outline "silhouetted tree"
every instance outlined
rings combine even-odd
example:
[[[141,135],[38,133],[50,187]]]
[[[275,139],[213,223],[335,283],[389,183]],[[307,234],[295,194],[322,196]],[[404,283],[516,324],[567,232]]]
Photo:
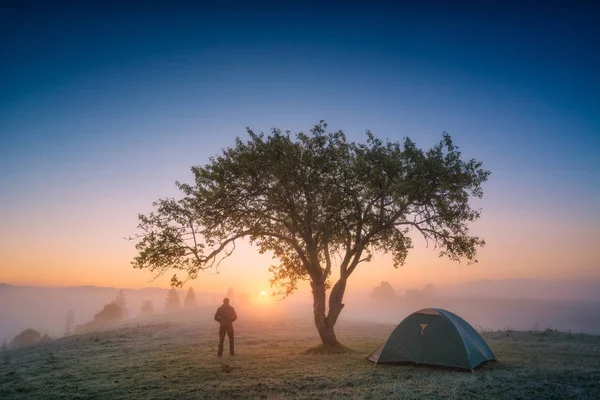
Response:
[[[192,287],[190,287],[187,292],[184,301],[184,307],[187,308],[192,308],[196,307],[196,300],[195,293]]]
[[[123,291],[124,290],[120,290],[114,302],[115,303],[121,308],[122,314],[124,318],[129,316],[129,312],[127,307],[126,296]]]
[[[376,286],[370,294],[371,299],[378,301],[392,301],[397,300],[397,296],[395,291],[389,283],[385,281],[381,281],[380,285]]]
[[[124,317],[123,307],[117,303],[117,298],[109,303],[105,304],[102,309],[94,315],[94,320],[75,326],[75,333],[84,333],[96,331],[107,325],[121,321]]]
[[[75,314],[73,309],[71,309],[67,312],[65,320],[65,336],[67,336],[73,333],[73,330],[75,326]]]
[[[141,308],[140,312],[140,316],[144,317],[149,316],[154,314],[153,302],[151,301],[144,301]]]
[[[173,311],[181,309],[181,305],[178,293],[176,289],[175,288],[171,288],[167,294],[167,296],[165,304],[165,310],[168,311]]]
[[[94,315],[94,320],[101,324],[105,324],[117,322],[123,318],[123,310],[116,302],[112,302],[105,305],[102,310]]]
[[[392,252],[395,267],[402,265],[411,247],[410,230],[421,235],[452,260],[476,261],[476,251],[485,241],[469,234],[469,223],[480,217],[480,210],[471,208],[470,199],[483,196],[482,185],[490,175],[477,160],[464,161],[449,135],[444,133],[440,142],[431,149],[423,152],[408,137],[401,143],[380,140],[367,130],[367,143],[348,142],[343,132],[326,133],[326,124],[322,121],[308,133],[291,134],[274,128],[270,135],[258,134],[248,129],[249,140],[236,139],[234,146],[226,149],[206,165],[192,167],[194,183],[177,185],[183,194],[183,199],[166,198],[155,201],[155,212],[139,216],[140,234],[135,237],[138,254],[131,263],[135,268],[152,270],[159,275],[171,269],[184,271],[189,279],[195,279],[200,271],[216,266],[233,251],[236,242],[247,237],[261,253],[270,252],[281,261],[269,269],[273,274],[272,284],[281,286],[283,295],[292,294],[300,280],[309,280],[312,288],[314,321],[323,345],[328,348],[339,346],[334,327],[342,310],[347,281],[359,264],[371,261],[373,252]],[[173,286],[180,286],[182,282],[175,273],[171,281]],[[338,269],[335,282],[331,281],[332,268]],[[331,291],[327,301],[327,288]]]
[[[14,337],[12,341],[11,340],[11,345],[18,346],[22,345],[33,344],[42,341],[42,335],[37,330],[29,328],[30,329],[26,329]]]

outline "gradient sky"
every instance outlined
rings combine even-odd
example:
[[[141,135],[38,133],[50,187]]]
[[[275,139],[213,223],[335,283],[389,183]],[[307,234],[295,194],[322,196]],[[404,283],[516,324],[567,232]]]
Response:
[[[314,10],[286,6],[243,8],[232,3],[226,9],[157,5],[118,7],[1,6],[0,119],[0,282],[43,285],[108,285],[120,287],[168,286],[168,278],[150,282],[151,274],[134,270],[128,265],[136,250],[123,237],[136,233],[137,213],[147,213],[156,198],[178,195],[173,181],[191,181],[190,166],[201,164],[245,134],[245,126],[266,131],[274,126],[295,131],[307,129],[324,118],[332,130],[343,129],[352,140],[363,140],[366,128],[382,138],[399,140],[408,135],[422,147],[431,147],[447,129],[466,156],[480,159],[493,174],[484,188],[483,217],[472,229],[488,241],[475,266],[449,263],[419,243],[402,269],[394,270],[386,256],[360,268],[350,287],[366,289],[386,279],[396,287],[415,287],[430,282],[441,286],[470,280],[516,278],[600,278],[600,50],[600,13],[591,3],[573,2],[569,8],[512,6],[505,2],[425,2],[419,7],[400,6],[396,8],[318,5]],[[254,248],[242,246],[236,255],[223,264],[219,275],[207,271],[193,284],[197,290],[244,286],[249,291],[268,289],[270,257],[259,256]]]

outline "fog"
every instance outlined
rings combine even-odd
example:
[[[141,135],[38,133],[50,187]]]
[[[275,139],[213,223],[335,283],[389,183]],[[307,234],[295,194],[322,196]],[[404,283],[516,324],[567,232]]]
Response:
[[[437,288],[430,285],[419,288],[395,288],[389,284],[383,284],[385,290],[357,291],[349,287],[345,299],[345,307],[338,322],[367,321],[395,325],[408,315],[418,309],[431,307],[447,309],[461,316],[477,329],[501,330],[506,329],[520,330],[547,329],[600,334],[600,282],[564,282],[533,280],[507,280],[503,281],[478,281],[452,287]],[[120,289],[89,287],[53,288],[18,286],[0,284],[0,341],[9,341],[24,329],[33,328],[54,338],[64,336],[67,311],[73,309],[75,316],[75,324],[81,324],[91,321],[102,308],[117,297]],[[242,290],[236,290],[239,295],[231,301],[238,311],[241,320],[255,318],[311,318],[312,308],[310,292],[298,292],[286,299],[278,301],[244,295]],[[152,301],[158,316],[163,310],[168,290],[160,288],[124,289],[129,313],[127,319],[144,323],[138,318],[143,301]],[[225,293],[207,292],[196,290],[197,314],[209,320]],[[179,296],[182,304],[186,293],[180,289]]]
[[[74,310],[76,324],[81,324],[94,320],[94,314],[99,312],[105,305],[116,299],[120,289],[112,288],[85,287],[57,288],[18,286],[0,284],[0,341],[9,340],[24,329],[32,328],[49,335],[53,338],[62,337],[65,331],[66,317],[69,310]],[[138,317],[143,301],[152,301],[155,310],[159,312],[163,310],[168,290],[160,288],[147,288],[138,290],[123,289],[127,302],[127,307],[130,319]],[[215,301],[215,294],[209,293],[195,293],[198,303],[207,305]],[[183,302],[185,295],[185,291],[179,291],[179,299]]]

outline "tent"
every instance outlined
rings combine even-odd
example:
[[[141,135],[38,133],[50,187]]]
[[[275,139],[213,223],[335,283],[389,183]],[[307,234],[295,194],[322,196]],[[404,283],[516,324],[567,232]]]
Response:
[[[430,308],[415,312],[403,320],[393,331],[387,341],[371,354],[368,359],[378,364],[420,364],[461,369],[472,370],[486,361],[491,361],[496,359],[489,347],[473,327],[460,317],[453,313],[442,309]]]

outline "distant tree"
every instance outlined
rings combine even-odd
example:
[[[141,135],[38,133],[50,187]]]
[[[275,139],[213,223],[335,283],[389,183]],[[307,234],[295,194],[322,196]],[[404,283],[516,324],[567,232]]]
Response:
[[[433,284],[429,283],[425,285],[423,289],[423,295],[426,297],[433,297],[435,294],[435,288]]]
[[[397,296],[395,291],[389,283],[383,280],[378,286],[376,286],[370,294],[370,298],[377,301],[392,301],[397,300]]]
[[[186,296],[184,300],[184,307],[187,308],[192,308],[196,307],[196,298],[195,293],[192,287],[190,287],[187,292]]]
[[[226,296],[230,301],[231,303],[235,303],[236,297],[236,295],[232,287],[230,287],[227,292],[226,295]]]
[[[73,330],[75,326],[75,314],[73,309],[71,309],[67,312],[65,320],[65,336],[67,336],[73,333]]]
[[[181,305],[178,293],[176,289],[175,288],[171,288],[167,294],[167,296],[165,304],[165,310],[168,311],[173,311],[181,309]]]
[[[177,184],[184,196],[179,200],[171,198],[157,200],[153,213],[139,216],[140,234],[135,237],[138,254],[132,262],[134,267],[162,274],[171,269],[185,272],[188,280],[196,278],[199,272],[216,266],[235,249],[235,243],[246,237],[262,253],[271,252],[281,263],[270,268],[273,274],[272,285],[281,285],[284,295],[292,294],[300,280],[311,281],[314,323],[325,348],[339,348],[334,328],[344,306],[343,300],[348,279],[359,265],[371,261],[373,252],[392,253],[395,267],[402,265],[412,245],[410,233],[419,234],[452,260],[476,261],[476,249],[485,242],[469,233],[469,224],[480,217],[480,210],[471,207],[471,199],[483,196],[482,185],[490,174],[477,159],[464,160],[448,134],[444,133],[440,142],[428,151],[422,151],[407,137],[402,143],[379,140],[368,130],[366,143],[348,142],[343,132],[326,133],[327,125],[322,121],[308,133],[293,134],[275,128],[269,136],[248,130],[248,141],[237,138],[233,147],[225,149],[204,166],[192,166],[193,184]],[[171,281],[173,286],[181,286],[182,281],[175,273]],[[337,269],[336,281],[332,280],[332,269]]]
[[[11,340],[11,345],[18,346],[32,344],[40,342],[42,339],[41,333],[36,330],[30,328],[26,329],[14,337],[12,341]]]
[[[123,317],[127,317],[129,316],[129,312],[127,306],[126,296],[123,291],[124,290],[120,290],[114,302],[115,303],[121,308]]]
[[[116,302],[112,302],[105,305],[102,310],[94,315],[94,321],[100,324],[105,324],[117,322],[123,318],[123,309]]]
[[[424,289],[408,289],[405,294],[406,299],[417,299],[430,298],[434,296],[435,294],[435,288],[433,284],[429,283],[422,288]]]
[[[151,301],[144,301],[141,308],[140,312],[140,316],[144,317],[149,316],[154,314],[153,302]]]

